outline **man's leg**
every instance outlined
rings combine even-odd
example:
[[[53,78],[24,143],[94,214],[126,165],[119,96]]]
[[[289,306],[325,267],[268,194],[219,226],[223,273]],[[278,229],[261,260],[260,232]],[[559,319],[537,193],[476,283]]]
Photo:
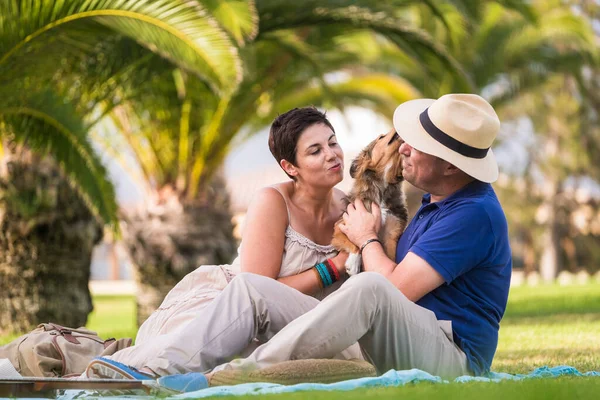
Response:
[[[376,310],[371,315],[371,327],[359,341],[362,348],[381,374],[391,369],[403,370],[417,368],[438,376],[449,378],[471,374],[467,367],[466,354],[453,342],[451,321],[439,321],[433,312],[410,301],[392,284],[385,277],[378,275],[362,286],[371,298],[376,299]]]
[[[358,341],[371,362],[383,373],[391,368],[400,369],[419,368],[436,375],[453,376],[467,374],[465,355],[446,335],[432,312],[411,302],[381,274],[366,272],[352,277],[335,292],[326,298],[313,309],[292,321],[269,341],[258,348],[248,358],[235,360],[217,369],[234,368],[249,369],[262,368],[287,360],[315,358],[330,358]]]

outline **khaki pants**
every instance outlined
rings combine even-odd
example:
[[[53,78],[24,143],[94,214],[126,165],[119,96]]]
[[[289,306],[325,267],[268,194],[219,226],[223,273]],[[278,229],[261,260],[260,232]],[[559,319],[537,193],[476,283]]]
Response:
[[[145,366],[160,375],[196,371],[203,372],[228,368],[261,368],[288,360],[314,358],[361,358],[361,352],[382,373],[390,369],[421,369],[438,376],[451,377],[468,374],[465,355],[452,340],[451,322],[437,320],[434,313],[411,302],[381,274],[365,272],[352,277],[335,292],[321,302],[269,278],[251,274],[239,274],[216,299],[202,311],[206,318],[199,326],[188,325],[180,333],[179,345],[155,350],[155,355]],[[246,358],[235,359],[255,337],[265,342]]]

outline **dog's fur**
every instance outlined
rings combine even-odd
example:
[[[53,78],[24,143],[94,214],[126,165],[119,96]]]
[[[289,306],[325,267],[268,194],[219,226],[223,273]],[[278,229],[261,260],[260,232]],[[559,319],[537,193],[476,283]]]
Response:
[[[393,130],[380,136],[363,149],[351,165],[350,172],[351,177],[355,179],[354,185],[346,199],[349,205],[357,198],[361,199],[367,210],[371,211],[371,203],[376,202],[382,210],[382,228],[379,233],[379,238],[383,244],[384,250],[390,259],[395,259],[396,248],[398,239],[406,227],[408,216],[405,197],[401,187],[403,181],[401,156],[398,149],[403,142],[396,132]],[[332,244],[337,250],[349,252],[350,256],[346,263],[346,270],[351,276],[361,271],[362,260],[359,254],[359,248],[351,242],[339,228],[340,219],[335,225]]]

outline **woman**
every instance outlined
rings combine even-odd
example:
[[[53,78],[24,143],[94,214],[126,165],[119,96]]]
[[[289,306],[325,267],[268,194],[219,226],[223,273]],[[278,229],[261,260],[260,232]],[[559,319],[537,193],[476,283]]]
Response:
[[[186,372],[191,366],[172,366],[168,360],[156,360],[160,349],[171,348],[175,351],[194,353],[194,349],[185,348],[185,332],[192,332],[195,324],[204,324],[202,311],[239,272],[248,272],[271,277],[303,293],[321,298],[335,290],[345,278],[345,255],[334,256],[337,252],[330,244],[334,225],[345,209],[344,193],[334,188],[343,178],[343,152],[336,140],[334,129],[324,114],[312,106],[289,111],[276,118],[271,127],[269,138],[269,148],[281,167],[292,180],[261,189],[248,210],[238,258],[230,265],[202,266],[189,274],[169,292],[161,305],[140,328],[135,346],[123,350],[106,359],[93,361],[88,368],[88,376],[116,378],[111,371],[103,372],[104,360],[109,368],[123,368],[127,373],[130,366],[131,377],[144,378],[135,374],[141,371],[152,377]],[[243,354],[249,353],[257,344],[252,342]]]

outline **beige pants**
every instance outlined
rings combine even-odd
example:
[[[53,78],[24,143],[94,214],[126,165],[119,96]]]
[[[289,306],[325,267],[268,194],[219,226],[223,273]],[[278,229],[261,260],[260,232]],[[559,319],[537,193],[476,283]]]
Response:
[[[452,339],[451,321],[438,321],[433,312],[417,305],[409,300],[381,274],[365,272],[352,277],[334,293],[325,299],[313,309],[291,322],[268,342],[260,346],[248,358],[235,360],[218,368],[260,368],[286,360],[330,357],[358,341],[366,359],[375,365],[380,374],[390,369],[399,370],[417,368],[438,376],[451,377],[470,374],[465,355]],[[256,284],[265,278],[247,276],[244,280],[246,285]]]
[[[361,358],[361,352],[382,373],[390,369],[421,369],[436,375],[451,377],[468,374],[465,354],[453,343],[450,321],[437,321],[434,313],[411,302],[383,276],[375,273],[361,273],[349,279],[337,291],[320,302],[272,279],[252,274],[239,274],[212,303],[202,310],[206,318],[200,323],[187,325],[178,334],[180,338],[164,348],[155,342],[153,357],[144,365],[160,375],[197,371],[202,372],[227,368],[261,368],[286,360],[313,358]],[[264,343],[246,358],[235,360],[255,337]]]

